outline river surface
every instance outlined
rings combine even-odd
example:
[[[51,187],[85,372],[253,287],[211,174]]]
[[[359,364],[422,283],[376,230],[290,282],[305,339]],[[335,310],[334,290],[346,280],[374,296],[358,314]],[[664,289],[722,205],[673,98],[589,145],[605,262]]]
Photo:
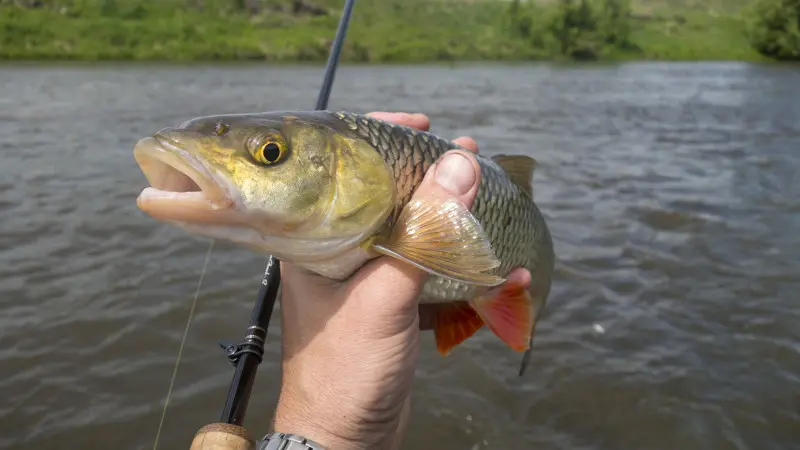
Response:
[[[800,93],[800,67],[735,64],[652,64],[593,66],[341,67],[329,106],[359,112],[378,110],[420,111],[431,115],[433,131],[448,137],[471,135],[486,153],[525,153],[538,159],[534,194],[554,237],[559,264],[547,308],[538,330],[531,368],[522,379],[516,375],[520,357],[485,329],[443,359],[425,335],[405,449],[650,449],[655,450],[800,449]],[[322,76],[321,67],[108,65],[102,66],[0,66],[0,449],[151,449],[179,345],[208,244],[142,214],[134,201],[145,182],[132,157],[132,146],[144,135],[202,114],[312,108]],[[216,340],[242,338],[266,259],[249,250],[218,244],[210,262],[167,414],[160,448],[187,449],[196,429],[219,418],[232,372]],[[257,438],[267,430],[279,383],[279,320],[274,321],[245,424]]]

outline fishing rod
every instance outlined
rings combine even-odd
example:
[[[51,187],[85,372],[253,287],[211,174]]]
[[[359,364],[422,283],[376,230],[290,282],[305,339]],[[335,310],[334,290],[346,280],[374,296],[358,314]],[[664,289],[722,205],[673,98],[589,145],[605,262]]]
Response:
[[[262,279],[244,340],[237,344],[226,342],[218,342],[225,351],[228,358],[235,368],[220,421],[205,426],[198,431],[189,450],[254,450],[255,444],[243,426],[244,419],[257,369],[263,358],[265,341],[281,281],[280,266],[279,260],[270,254]],[[315,109],[324,110],[327,106],[355,0],[346,0],[330,52]]]

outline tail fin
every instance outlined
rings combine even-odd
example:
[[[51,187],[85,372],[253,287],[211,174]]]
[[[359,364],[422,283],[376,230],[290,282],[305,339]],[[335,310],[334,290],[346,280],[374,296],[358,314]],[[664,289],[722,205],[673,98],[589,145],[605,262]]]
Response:
[[[531,355],[532,351],[533,339],[533,334],[531,337],[530,344],[529,348],[525,352],[522,358],[518,374],[519,377],[523,376],[530,362]]]
[[[522,360],[519,366],[519,376],[524,375],[531,361],[531,354],[533,351],[533,339],[536,334],[536,325],[539,321],[544,304],[535,304],[536,309],[533,315],[533,326],[531,329],[531,339],[528,343],[528,348],[522,356]]]

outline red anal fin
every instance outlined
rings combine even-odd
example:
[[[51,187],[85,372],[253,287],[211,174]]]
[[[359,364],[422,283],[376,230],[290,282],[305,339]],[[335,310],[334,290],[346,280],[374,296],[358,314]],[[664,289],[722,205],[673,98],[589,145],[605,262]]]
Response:
[[[456,303],[443,304],[437,305],[434,330],[437,347],[439,354],[446,355],[455,347],[469,338],[484,325],[484,322],[471,306],[466,302],[454,302]]]
[[[534,311],[530,294],[520,283],[506,282],[498,289],[489,292],[469,302],[480,317],[492,331],[512,349],[522,352],[529,348],[534,324]]]

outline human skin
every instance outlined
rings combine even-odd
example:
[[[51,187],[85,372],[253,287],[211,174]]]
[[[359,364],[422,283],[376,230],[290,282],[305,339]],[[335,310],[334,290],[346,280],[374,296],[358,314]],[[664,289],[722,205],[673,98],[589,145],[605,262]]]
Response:
[[[431,329],[437,305],[418,305],[417,298],[428,275],[423,271],[387,256],[381,256],[365,265],[348,280],[339,283],[281,261],[282,289],[281,307],[283,342],[282,353],[282,384],[274,419],[274,429],[281,432],[297,434],[317,442],[329,450],[394,449],[399,447],[407,425],[410,408],[410,394],[419,351],[420,330]],[[479,148],[472,138],[462,137],[453,141],[467,150],[450,151],[429,169],[415,196],[455,197],[470,208],[474,200],[480,179],[480,169],[473,155]],[[371,113],[372,117],[428,131],[431,122],[424,114]],[[531,281],[529,271],[516,268],[507,278],[528,287]]]

